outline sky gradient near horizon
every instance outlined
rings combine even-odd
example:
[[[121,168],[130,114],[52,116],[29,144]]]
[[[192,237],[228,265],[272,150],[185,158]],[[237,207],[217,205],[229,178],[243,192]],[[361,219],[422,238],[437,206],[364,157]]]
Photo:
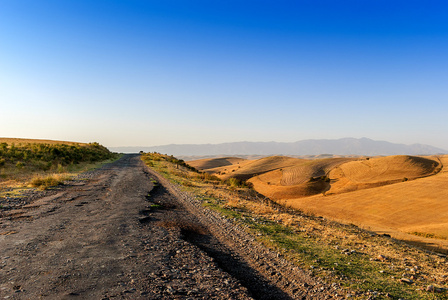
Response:
[[[448,149],[448,1],[387,1],[383,0],[321,1],[258,1],[166,0],[162,1],[118,0],[0,0],[0,137],[39,138],[90,142],[95,141],[107,146],[150,146],[168,144],[214,143],[244,141],[266,141],[289,142],[306,139],[334,139],[348,137],[362,137],[404,144],[422,143]]]

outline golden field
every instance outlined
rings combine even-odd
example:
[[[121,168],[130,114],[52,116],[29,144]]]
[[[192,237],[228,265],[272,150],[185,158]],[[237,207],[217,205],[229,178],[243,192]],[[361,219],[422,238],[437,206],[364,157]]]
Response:
[[[276,156],[253,160],[233,158],[206,159],[188,162],[193,166],[200,170],[213,174],[223,179],[234,177],[252,183],[256,191],[283,205],[311,214],[387,234],[400,239],[410,241],[426,247],[448,249],[448,171],[445,167],[448,163],[448,155],[434,156],[419,156],[397,155],[396,156],[376,157],[304,159]]]

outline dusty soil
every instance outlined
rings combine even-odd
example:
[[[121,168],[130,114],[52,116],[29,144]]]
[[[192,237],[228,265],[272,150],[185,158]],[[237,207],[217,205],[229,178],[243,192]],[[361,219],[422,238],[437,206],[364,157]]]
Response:
[[[275,253],[264,248],[243,230],[230,221],[209,210],[202,208],[198,200],[180,190],[143,165],[138,155],[126,155],[121,159],[100,169],[87,180],[73,182],[54,191],[21,201],[22,205],[2,209],[0,217],[0,298],[5,299],[252,299],[332,299],[331,290]]]

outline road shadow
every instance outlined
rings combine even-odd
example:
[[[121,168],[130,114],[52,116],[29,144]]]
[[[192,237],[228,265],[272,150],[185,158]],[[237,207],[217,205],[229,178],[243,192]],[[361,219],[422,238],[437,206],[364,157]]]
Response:
[[[272,284],[267,280],[261,274],[251,267],[237,254],[233,252],[220,242],[213,236],[209,234],[203,234],[194,230],[181,228],[181,237],[185,240],[193,244],[213,258],[220,268],[238,280],[242,285],[246,287],[254,299],[266,300],[275,299],[281,300],[292,299],[289,295],[276,286]]]

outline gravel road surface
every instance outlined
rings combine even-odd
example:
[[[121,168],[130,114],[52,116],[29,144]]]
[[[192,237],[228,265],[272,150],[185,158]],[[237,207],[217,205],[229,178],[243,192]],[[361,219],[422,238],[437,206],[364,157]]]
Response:
[[[20,205],[10,205],[0,211],[0,299],[273,299],[333,299],[330,289],[277,255],[260,245],[237,225],[213,212],[203,208],[197,199],[181,191],[142,163],[138,155],[125,155],[121,159],[61,188],[19,200]]]

